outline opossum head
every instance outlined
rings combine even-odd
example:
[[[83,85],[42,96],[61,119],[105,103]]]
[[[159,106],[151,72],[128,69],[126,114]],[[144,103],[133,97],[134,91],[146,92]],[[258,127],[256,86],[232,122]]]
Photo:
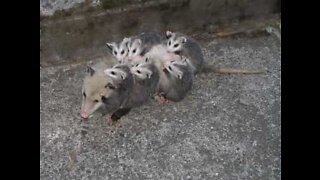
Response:
[[[111,78],[117,81],[121,81],[125,79],[126,79],[126,78],[128,75],[128,73],[122,69],[120,68],[117,67],[119,66],[113,66],[115,67],[105,69],[104,71],[105,75],[106,75]]]
[[[182,50],[184,43],[188,42],[187,41],[187,38],[183,36],[177,36],[176,33],[170,32],[172,31],[168,31],[166,32],[167,42],[167,51],[170,52],[178,52]]]
[[[119,62],[121,62],[127,57],[129,49],[128,48],[128,44],[130,41],[130,39],[129,38],[125,38],[122,40],[123,41],[118,44],[114,42],[110,43],[107,43],[107,46],[111,51],[114,57],[115,56]]]
[[[144,58],[145,59],[139,61],[134,64],[133,65],[130,70],[131,73],[140,79],[142,79],[151,78],[152,74],[152,72],[148,67],[148,66],[151,62],[149,57],[148,57]]]
[[[128,47],[129,51],[128,56],[129,60],[138,56],[142,53],[142,43],[141,39],[134,39],[136,40],[132,40],[134,41],[130,43]]]
[[[180,66],[187,66],[186,61],[187,60],[172,60],[170,61],[166,61],[164,64],[165,71],[166,71],[171,75],[172,75],[177,78],[180,79],[182,79],[183,75],[183,71],[180,68]]]
[[[82,118],[87,119],[91,115],[97,110],[103,106],[106,101],[108,101],[108,98],[112,96],[115,92],[117,88],[117,86],[110,77],[106,76],[103,72],[97,72],[93,69],[91,67],[87,67],[87,71],[86,75],[84,79],[82,90],[82,95],[81,116]]]

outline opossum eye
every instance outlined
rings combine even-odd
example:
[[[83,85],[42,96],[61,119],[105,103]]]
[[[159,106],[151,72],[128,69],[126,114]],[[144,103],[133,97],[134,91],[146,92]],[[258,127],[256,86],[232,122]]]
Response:
[[[104,102],[108,99],[104,96],[102,96],[101,99],[102,102]]]
[[[136,71],[138,72],[136,73],[141,74],[141,71],[139,70]]]
[[[113,75],[117,74],[113,71],[111,71],[111,74]]]
[[[169,47],[171,45],[171,41],[169,41]]]
[[[175,44],[174,46],[175,48],[178,47],[178,44]]]
[[[117,52],[115,51],[112,52],[116,55],[117,55]]]
[[[168,66],[169,70],[172,70],[171,66]]]
[[[115,85],[114,87],[111,83],[108,83],[105,87],[105,88],[114,89],[115,89]]]
[[[136,49],[134,49],[133,52],[134,54],[136,51]]]
[[[94,100],[95,104],[96,103],[100,102],[98,100]]]
[[[123,51],[122,49],[121,54],[124,54],[124,50]]]
[[[83,96],[86,97],[86,93],[84,92],[83,91]]]

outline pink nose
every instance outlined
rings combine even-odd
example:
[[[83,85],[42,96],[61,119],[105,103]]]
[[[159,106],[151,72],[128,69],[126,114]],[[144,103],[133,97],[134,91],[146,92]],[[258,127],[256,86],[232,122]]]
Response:
[[[85,119],[86,119],[90,116],[85,112],[81,112],[81,117]]]

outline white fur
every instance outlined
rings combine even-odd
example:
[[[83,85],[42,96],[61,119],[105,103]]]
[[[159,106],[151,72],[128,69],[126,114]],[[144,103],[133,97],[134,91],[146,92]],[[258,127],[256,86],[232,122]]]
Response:
[[[173,35],[172,37],[169,38],[167,42],[167,50],[170,52],[176,52],[181,50],[183,46],[183,44],[187,42],[187,39],[184,37],[179,37],[175,39]]]
[[[131,58],[135,58],[133,57],[139,56],[142,51],[142,41],[139,39],[135,39],[134,41],[129,44],[128,49],[129,51],[128,56],[129,60]]]
[[[128,42],[129,44],[130,38],[124,38],[121,43],[117,44],[115,42],[109,43],[106,44],[112,49],[112,53],[120,63],[122,61],[128,56],[128,51],[129,51],[127,46]]]
[[[104,71],[105,75],[106,75],[116,80],[123,80],[127,77],[127,73],[119,69],[111,68],[106,69]]]

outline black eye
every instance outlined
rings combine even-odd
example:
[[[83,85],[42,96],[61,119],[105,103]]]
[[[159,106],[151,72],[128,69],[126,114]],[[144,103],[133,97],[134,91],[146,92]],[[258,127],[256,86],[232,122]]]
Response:
[[[83,96],[86,97],[86,93],[84,92],[83,91]]]
[[[142,72],[140,70],[136,70],[138,71],[136,72],[140,74]]]
[[[174,46],[175,48],[178,47],[178,44],[175,44]]]
[[[111,83],[107,83],[109,84],[105,85],[105,88],[114,89],[115,89],[115,85],[114,87]]]
[[[112,52],[116,55],[117,55],[117,52],[115,51]]]
[[[106,102],[107,100],[108,99],[104,96],[102,96],[101,99],[102,102]]]
[[[169,41],[169,47],[171,45],[171,41]]]
[[[98,100],[94,100],[95,103],[100,102]]]
[[[133,52],[134,54],[136,51],[136,49],[134,49]]]
[[[122,49],[121,54],[124,54],[124,50],[123,51]]]
[[[111,71],[111,74],[113,75],[117,74],[113,71]]]
[[[138,67],[139,64],[134,65],[137,67]]]
[[[167,67],[170,69],[168,70],[172,70],[171,66]]]

